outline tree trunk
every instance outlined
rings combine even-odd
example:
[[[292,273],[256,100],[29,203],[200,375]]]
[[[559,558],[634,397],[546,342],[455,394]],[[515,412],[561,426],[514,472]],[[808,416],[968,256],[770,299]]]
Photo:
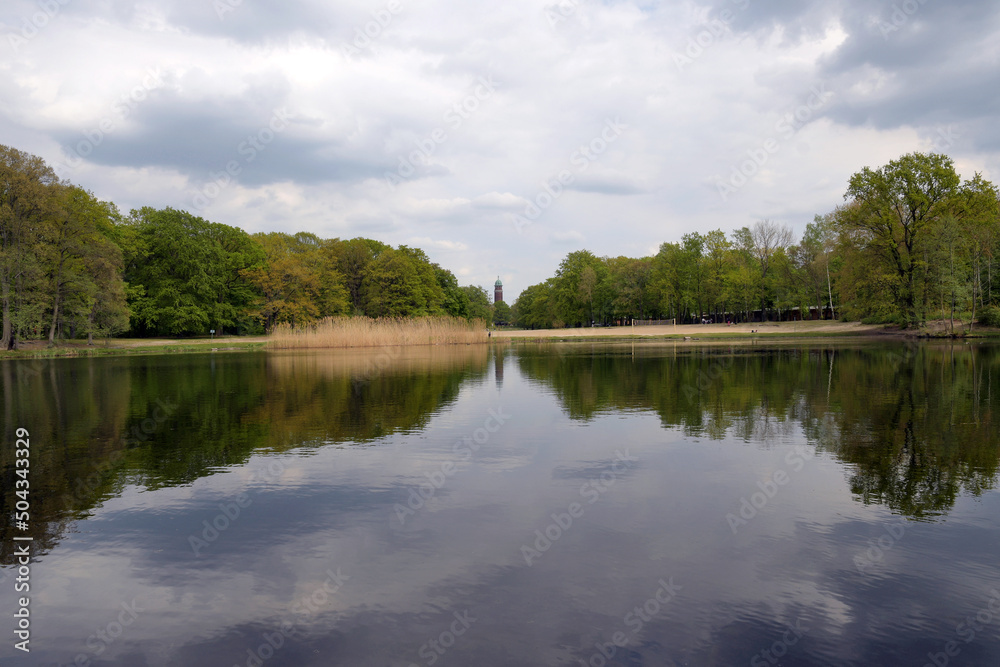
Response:
[[[13,349],[12,344],[10,309],[10,300],[9,296],[10,290],[10,284],[5,274],[4,277],[0,279],[2,295],[2,326],[2,339],[0,339],[0,348],[5,349]]]
[[[53,308],[52,320],[48,336],[49,346],[55,346],[55,334],[59,315],[60,297],[60,292],[57,288],[54,299]]]

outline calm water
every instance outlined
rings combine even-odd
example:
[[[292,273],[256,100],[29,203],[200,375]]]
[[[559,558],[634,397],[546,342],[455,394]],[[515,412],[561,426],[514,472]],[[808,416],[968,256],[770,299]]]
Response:
[[[1000,347],[893,343],[775,348],[564,344],[496,350],[476,347],[401,351],[191,355],[1,362],[3,423],[0,600],[0,664],[9,665],[245,666],[410,665],[1000,665],[1000,434],[993,419],[1000,400]],[[30,655],[14,649],[16,560],[14,536],[33,536],[30,576]],[[30,529],[17,530],[14,429],[31,431]]]

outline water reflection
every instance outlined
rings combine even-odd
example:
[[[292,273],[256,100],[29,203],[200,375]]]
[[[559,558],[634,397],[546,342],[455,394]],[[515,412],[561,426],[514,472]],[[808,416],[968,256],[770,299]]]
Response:
[[[790,431],[803,431],[810,443],[851,465],[851,489],[863,503],[881,503],[910,517],[931,517],[947,511],[961,492],[975,496],[995,487],[1000,459],[1000,435],[994,417],[993,377],[1000,373],[1000,348],[965,344],[923,345],[888,344],[821,348],[795,347],[768,350],[730,346],[709,348],[620,345],[584,347],[557,344],[531,350],[517,357],[520,368],[527,377],[554,389],[569,417],[585,421],[597,415],[630,410],[653,410],[665,427],[680,427],[686,435],[720,439],[729,435],[765,444],[787,438]]]
[[[100,502],[119,495],[129,484],[151,489],[188,483],[231,465],[247,461],[253,451],[339,443],[367,443],[393,433],[422,429],[431,415],[454,401],[463,383],[486,376],[489,352],[485,346],[384,348],[370,354],[336,351],[320,355],[295,353],[195,355],[8,361],[0,364],[2,401],[6,430],[28,427],[35,447],[32,468],[32,534],[39,548],[48,550],[69,519],[82,517]],[[0,451],[4,483],[0,499],[2,564],[11,562],[13,526],[9,520],[15,505],[13,437],[6,437]]]
[[[34,645],[28,658],[0,643],[0,660],[17,664],[321,666],[325,665],[682,665],[772,664],[819,665],[923,664],[956,639],[963,664],[993,664],[1000,649],[1000,611],[967,642],[956,626],[989,606],[1000,542],[1000,494],[994,491],[999,446],[991,422],[997,353],[993,347],[845,345],[775,349],[669,348],[653,345],[476,347],[54,361],[35,366],[2,365],[4,424],[32,429],[35,552],[32,575]],[[13,451],[3,444],[3,546],[9,549]],[[11,582],[0,582],[0,610],[13,609]]]

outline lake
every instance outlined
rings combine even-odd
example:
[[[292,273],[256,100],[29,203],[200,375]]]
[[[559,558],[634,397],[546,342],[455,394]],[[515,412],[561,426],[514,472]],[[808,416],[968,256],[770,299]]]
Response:
[[[335,351],[191,354],[2,362],[2,568],[0,572],[0,661],[4,665],[240,666],[417,665],[994,665],[1000,663],[1000,429],[1000,345],[887,342],[801,343],[787,346],[564,343]],[[17,433],[18,427],[30,433],[28,529],[17,526]],[[29,596],[30,654],[14,648],[21,596]],[[19,576],[18,549],[31,551],[30,577]],[[30,592],[14,592],[22,577]]]

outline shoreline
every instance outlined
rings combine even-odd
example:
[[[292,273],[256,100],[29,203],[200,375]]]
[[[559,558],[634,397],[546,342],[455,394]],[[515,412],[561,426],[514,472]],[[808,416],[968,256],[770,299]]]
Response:
[[[903,330],[891,325],[867,325],[856,322],[822,321],[749,323],[733,325],[717,324],[653,325],[525,330],[494,330],[491,337],[483,340],[483,345],[498,341],[509,343],[571,342],[661,342],[696,345],[723,343],[783,344],[798,341],[819,342],[825,339],[840,341],[851,339],[991,340],[1000,338],[1000,330],[981,327],[974,329],[972,334],[958,331],[952,336],[946,323],[936,322],[918,330]],[[108,346],[103,340],[88,346],[84,340],[68,341],[54,347],[48,347],[47,341],[29,341],[18,351],[0,351],[0,359],[25,359],[121,356],[143,354],[164,354],[280,350],[268,346],[269,336],[228,336],[215,338],[113,339]],[[345,346],[313,349],[363,349]],[[425,344],[405,346],[418,347]]]

